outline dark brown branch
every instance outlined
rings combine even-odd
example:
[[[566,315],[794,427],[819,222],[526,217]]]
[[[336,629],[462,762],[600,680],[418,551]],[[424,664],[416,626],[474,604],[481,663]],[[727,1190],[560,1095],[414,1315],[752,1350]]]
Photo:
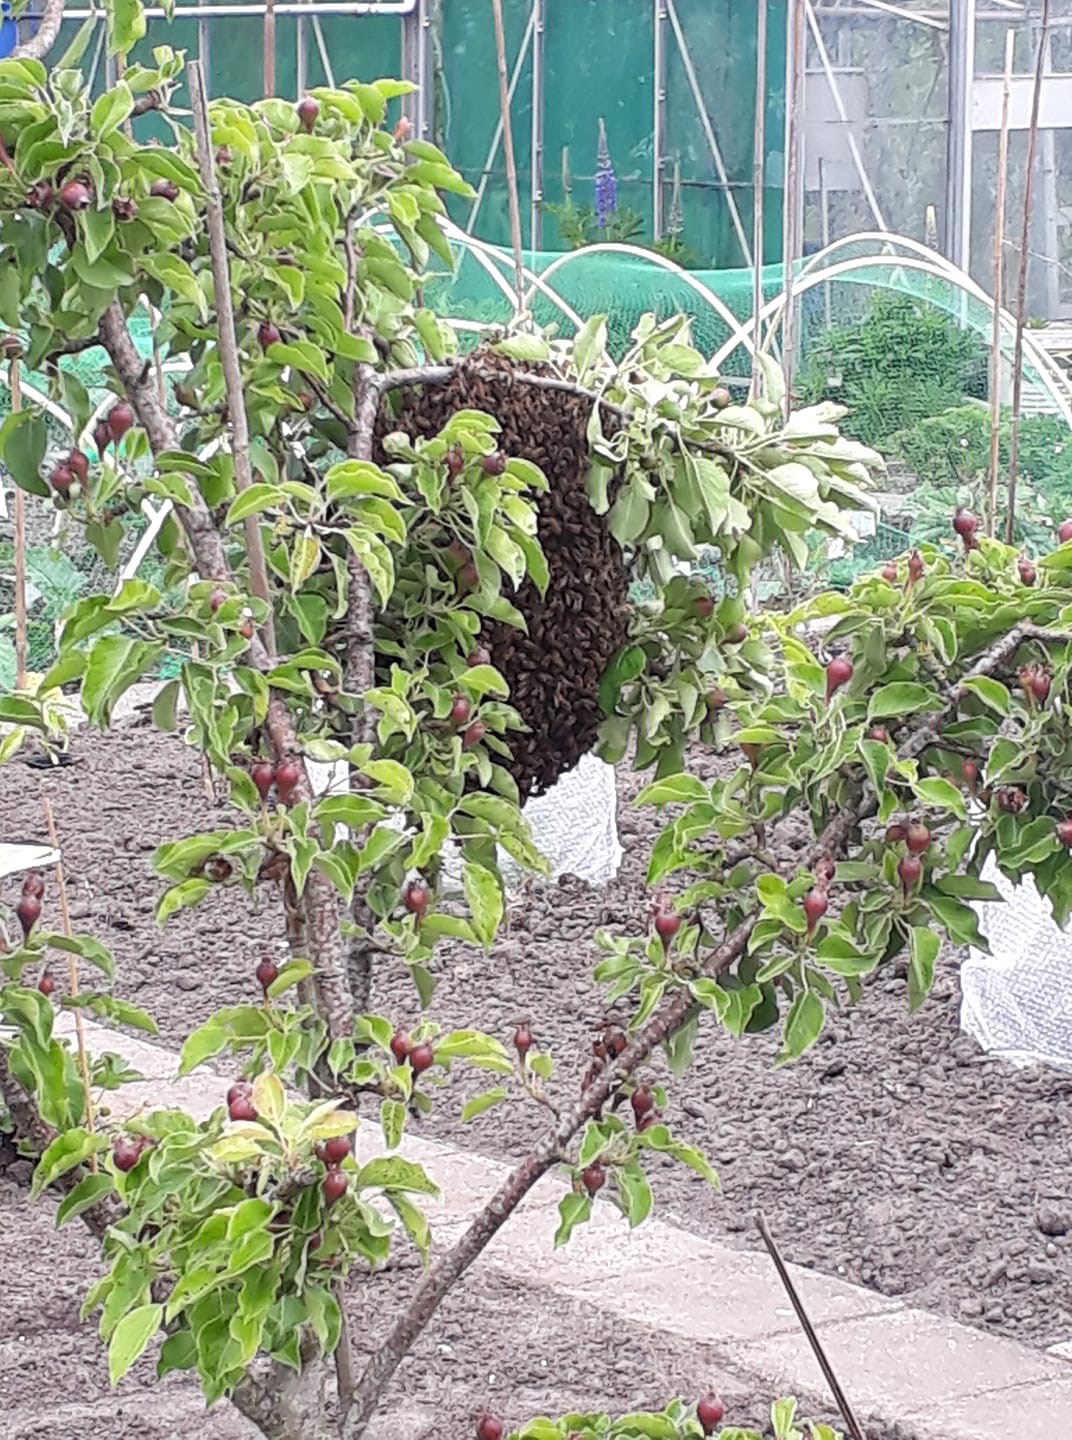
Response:
[[[27,41],[16,46],[11,53],[11,59],[42,59],[52,47],[58,37],[62,24],[64,9],[64,0],[47,0],[36,31]]]
[[[166,98],[160,91],[151,90],[136,99],[132,108],[131,117],[135,118],[162,109]]]
[[[192,61],[187,68],[199,166],[205,192],[207,227],[214,285],[218,349],[225,381],[231,432],[231,450],[236,488],[240,492],[248,490],[253,483],[250,441],[232,298],[223,207],[217,181],[206,92],[200,61]],[[269,654],[275,654],[274,624],[270,589],[259,514],[245,518],[244,527],[252,592],[267,606],[262,631]]]

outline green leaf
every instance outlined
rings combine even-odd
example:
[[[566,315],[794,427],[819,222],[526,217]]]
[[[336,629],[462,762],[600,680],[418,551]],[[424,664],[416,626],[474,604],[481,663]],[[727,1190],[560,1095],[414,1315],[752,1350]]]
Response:
[[[254,483],[245,488],[230,505],[224,522],[228,527],[263,510],[273,507],[279,507],[285,499],[285,494],[279,486],[260,483]]]
[[[988,706],[1004,716],[1009,713],[1011,701],[1009,691],[1004,685],[990,677],[978,676],[969,678],[962,682],[961,688],[978,695]]]
[[[316,377],[326,385],[330,384],[330,376],[327,364],[323,354],[317,347],[308,342],[299,341],[291,343],[278,343],[270,346],[267,353],[270,359],[281,365],[288,366]]]
[[[593,1201],[587,1194],[578,1194],[570,1192],[562,1197],[559,1207],[560,1222],[554,1238],[554,1244],[557,1249],[566,1244],[577,1225],[587,1222],[591,1217]]]
[[[181,1078],[225,1049],[230,1039],[228,1031],[218,1018],[214,1018],[191,1032],[183,1044],[178,1074]]]
[[[114,1191],[114,1183],[110,1175],[102,1173],[95,1175],[91,1174],[86,1176],[64,1197],[57,1210],[56,1222],[57,1228],[91,1208]]]
[[[50,495],[49,486],[39,473],[46,454],[48,435],[44,419],[37,411],[30,409],[9,415],[0,428],[0,455],[13,480],[21,489],[44,498]]]
[[[174,254],[161,250],[140,255],[139,263],[144,270],[169,290],[196,307],[202,322],[208,318],[208,302],[195,273],[186,261]]]
[[[115,978],[115,961],[111,953],[96,937],[87,935],[76,935],[71,937],[61,934],[49,932],[41,936],[43,943],[49,947],[78,956],[97,967],[111,980]]]
[[[973,908],[941,893],[930,885],[923,889],[923,898],[954,944],[971,946],[989,954],[989,945],[979,928],[979,919]]]
[[[406,1107],[401,1101],[387,1099],[382,1102],[380,1113],[380,1122],[385,1144],[389,1150],[397,1149],[402,1140],[406,1116]]]
[[[508,1092],[504,1087],[497,1087],[472,1098],[464,1105],[461,1114],[462,1123],[469,1123],[507,1098]]]
[[[648,786],[638,795],[635,803],[648,805],[683,804],[695,802],[708,802],[711,798],[710,788],[696,777],[683,773],[659,780]]]
[[[118,80],[113,87],[104,91],[93,105],[90,117],[90,131],[99,140],[119,129],[129,116],[133,107],[133,96],[128,85],[122,80]]]
[[[926,805],[949,811],[961,819],[967,819],[966,803],[961,791],[949,781],[939,777],[932,777],[915,782],[913,788],[920,801]]]
[[[111,0],[106,11],[108,19],[108,56],[127,55],[137,42],[145,38],[146,22],[143,5],[137,0]]]
[[[651,1189],[643,1170],[639,1164],[633,1162],[622,1166],[616,1171],[617,1180],[624,1210],[630,1225],[634,1228],[645,1220],[651,1212],[653,1201]]]
[[[80,1127],[65,1132],[57,1137],[47,1148],[41,1158],[34,1173],[31,1190],[34,1197],[39,1196],[46,1187],[94,1155],[107,1148],[107,1140]]]
[[[465,864],[463,875],[463,888],[470,910],[473,929],[485,949],[490,949],[504,914],[504,901],[500,880],[493,872],[474,862],[470,861]]]
[[[492,665],[478,665],[466,670],[459,678],[459,684],[476,696],[491,694],[506,697],[510,692],[504,679]]]
[[[144,672],[161,651],[162,646],[120,635],[107,635],[97,639],[89,655],[81,695],[81,702],[90,720],[104,728],[109,723],[114,705],[121,696]]]
[[[110,1383],[114,1387],[141,1356],[160,1327],[163,1319],[164,1308],[161,1304],[152,1303],[140,1306],[126,1314],[116,1327],[109,1344],[108,1357]]]
[[[930,687],[908,682],[897,682],[879,688],[872,696],[868,714],[870,719],[898,717],[923,710],[938,710],[942,708],[941,697]]]
[[[813,991],[803,990],[795,998],[786,1017],[784,1032],[783,1048],[778,1058],[778,1063],[782,1064],[798,1058],[815,1043],[823,1027],[825,1012],[822,1000]]]
[[[935,962],[939,953],[941,942],[939,936],[925,927],[913,926],[910,931],[909,1001],[911,1013],[917,1011],[929,993],[934,979]]]

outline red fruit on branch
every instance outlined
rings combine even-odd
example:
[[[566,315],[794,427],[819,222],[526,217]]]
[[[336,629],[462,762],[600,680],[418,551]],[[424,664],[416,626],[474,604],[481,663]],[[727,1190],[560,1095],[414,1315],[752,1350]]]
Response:
[[[598,1162],[594,1162],[582,1171],[581,1178],[584,1187],[590,1196],[594,1196],[606,1184],[606,1173],[604,1167]]]
[[[758,766],[760,754],[760,747],[754,743],[745,742],[740,745],[742,751],[748,760],[754,771]]]
[[[1067,847],[1072,848],[1072,819],[1067,819],[1058,822],[1055,828],[1058,840]]]
[[[978,779],[979,773],[977,764],[973,761],[969,759],[963,762],[962,769],[962,778],[972,792],[974,792]]]
[[[706,702],[708,710],[713,713],[717,713],[723,709],[727,703],[728,698],[725,692],[720,688],[715,688],[707,693]]]
[[[824,891],[818,888],[814,888],[806,894],[802,902],[802,908],[808,923],[808,934],[814,930],[818,922],[825,914],[828,908],[828,900]]]
[[[909,588],[916,581],[922,577],[925,572],[925,564],[918,550],[913,550],[910,555],[907,562],[908,574],[908,584]]]
[[[851,662],[846,657],[836,657],[829,662],[826,668],[826,697],[828,702],[835,692],[851,680],[854,670]]]
[[[313,96],[305,96],[297,105],[296,112],[304,130],[308,133],[312,133],[313,128],[320,113],[320,104]]]
[[[507,466],[507,458],[503,453],[497,451],[482,458],[482,467],[485,474],[494,477],[499,477],[505,473]]]
[[[226,592],[220,588],[216,588],[211,592],[209,600],[210,609],[213,614],[217,613],[226,601],[228,597]]]
[[[449,473],[455,476],[459,474],[464,470],[466,461],[464,454],[461,449],[454,447],[446,454],[445,463]]]
[[[697,1405],[697,1419],[705,1436],[711,1436],[722,1420],[725,1412],[723,1404],[717,1395],[711,1393],[704,1397]]]
[[[642,1085],[635,1090],[630,1098],[630,1102],[636,1120],[638,1124],[655,1109],[655,1099],[650,1089],[646,1086]]]
[[[704,595],[695,598],[693,604],[695,613],[698,618],[705,619],[710,618],[714,611],[715,607],[713,599],[710,596]]]
[[[505,1428],[502,1421],[492,1414],[485,1414],[480,1417],[476,1432],[477,1440],[502,1440],[505,1433]]]
[[[435,1063],[435,1053],[431,1044],[424,1042],[414,1047],[409,1054],[409,1061],[415,1073],[420,1074],[431,1068]]]
[[[24,940],[28,940],[33,928],[40,916],[42,908],[40,899],[35,895],[23,894],[16,908],[16,913],[22,929]]]
[[[278,968],[270,958],[264,957],[256,969],[256,978],[265,993],[278,977]]]
[[[390,1044],[391,1053],[399,1064],[403,1063],[409,1056],[412,1048],[412,1043],[408,1032],[404,1030],[398,1030],[393,1034]]]
[[[225,883],[233,875],[233,866],[227,858],[221,855],[217,855],[207,858],[202,868],[204,876],[212,883],[217,884]]]
[[[73,212],[85,211],[91,205],[91,194],[88,186],[80,181],[72,180],[63,185],[59,192],[59,202],[66,209]]]
[[[288,758],[280,762],[275,771],[275,781],[280,798],[285,804],[289,804],[291,793],[298,784],[302,776],[301,768],[295,760]]]
[[[1072,519],[1067,519],[1058,527],[1058,538],[1061,544],[1065,544],[1072,540]]]
[[[324,1177],[321,1188],[326,1204],[329,1208],[344,1196],[348,1188],[348,1178],[341,1170],[331,1169]]]
[[[116,1139],[113,1145],[112,1155],[114,1163],[117,1169],[125,1173],[131,1171],[136,1165],[142,1153],[142,1146],[140,1142],[129,1137],[121,1136]]]
[[[922,872],[921,862],[913,855],[908,855],[901,860],[898,866],[898,873],[901,880],[906,899],[920,879]]]
[[[249,1099],[252,1093],[252,1087],[251,1083],[245,1080],[238,1080],[229,1089],[226,1096],[226,1102],[229,1107],[238,1099]]]
[[[102,455],[112,441],[111,430],[106,420],[102,418],[95,424],[93,432],[93,441],[98,454]]]
[[[628,1041],[624,1031],[619,1026],[609,1026],[604,1030],[603,1043],[607,1054],[610,1058],[615,1059],[624,1052],[628,1045]]]
[[[680,916],[668,909],[659,909],[656,913],[654,919],[654,927],[657,933],[667,948],[680,929],[682,922]]]
[[[238,1094],[228,1105],[229,1119],[233,1122],[251,1122],[258,1120],[258,1113],[252,1102],[251,1094]]]
[[[109,412],[106,418],[106,424],[113,440],[118,443],[132,427],[135,419],[134,412],[130,404],[124,401],[119,401]]]
[[[474,563],[470,562],[460,568],[457,575],[457,582],[460,590],[465,591],[477,588],[479,584],[479,573]]]
[[[453,728],[457,729],[467,724],[471,714],[471,703],[464,695],[454,694],[449,715],[449,722]]]
[[[165,179],[159,179],[152,184],[149,192],[152,197],[164,199],[172,203],[176,201],[180,193],[179,187],[172,181]]]
[[[874,726],[869,730],[867,738],[875,742],[889,744],[889,734],[885,727],[881,726]]]
[[[897,582],[899,578],[898,566],[890,561],[882,567],[880,573],[885,580],[892,584]]]
[[[88,478],[89,468],[89,459],[80,449],[76,448],[70,451],[66,460],[67,466],[73,475],[80,483],[84,484]]]
[[[998,791],[996,799],[999,809],[1008,814],[1019,814],[1026,808],[1028,801],[1026,794],[1017,787],[1007,787]]]
[[[462,749],[471,750],[484,739],[487,732],[487,728],[483,721],[475,720],[465,731],[462,738]]]
[[[529,1024],[523,1023],[515,1029],[514,1040],[514,1045],[523,1060],[533,1043],[533,1036]]]
[[[276,774],[275,767],[268,761],[262,760],[254,763],[250,772],[251,778],[262,800],[266,800],[276,780]]]
[[[888,826],[885,837],[888,844],[894,844],[904,842],[907,838],[907,827],[898,823]]]
[[[281,333],[276,325],[270,321],[265,321],[260,324],[257,332],[258,342],[263,350],[267,350],[273,345],[281,343]]]
[[[65,496],[75,482],[75,478],[67,462],[60,462],[53,469],[49,477],[50,485],[60,494]]]
[[[973,514],[962,506],[957,506],[953,521],[953,527],[956,533],[963,538],[974,536],[978,526],[978,520]]]
[[[40,874],[35,871],[27,874],[23,880],[22,891],[23,896],[32,896],[39,899],[43,897],[45,888],[44,881]]]
[[[828,853],[822,856],[814,868],[819,888],[825,890],[836,873],[836,863],[832,855]]]
[[[735,645],[743,643],[748,637],[749,633],[748,626],[741,620],[730,625],[725,632],[724,639],[727,644]]]
[[[406,909],[420,920],[427,910],[430,900],[430,893],[424,884],[418,881],[413,881],[405,890],[403,899]]]
[[[1051,677],[1046,671],[1036,670],[1032,676],[1031,685],[1031,691],[1034,699],[1041,704],[1045,702],[1049,695],[1051,686]]]
[[[931,833],[925,825],[919,822],[913,822],[907,828],[906,837],[907,845],[910,852],[915,855],[923,854],[929,849],[931,842]]]
[[[47,997],[51,996],[55,989],[55,980],[51,972],[46,970],[42,975],[38,983],[38,991]]]
[[[1018,570],[1021,583],[1029,587],[1035,585],[1037,578],[1037,572],[1035,567],[1027,557],[1021,556],[1018,561]]]
[[[466,662],[468,667],[473,668],[491,663],[491,655],[489,650],[482,645],[478,645],[468,654]]]
[[[349,1137],[331,1137],[324,1145],[324,1159],[329,1166],[338,1166],[351,1154],[352,1146]]]

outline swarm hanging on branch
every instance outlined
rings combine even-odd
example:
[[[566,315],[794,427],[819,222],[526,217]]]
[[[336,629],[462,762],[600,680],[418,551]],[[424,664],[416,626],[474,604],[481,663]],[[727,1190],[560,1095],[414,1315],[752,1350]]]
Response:
[[[506,455],[530,461],[542,470],[550,488],[538,497],[539,534],[550,576],[544,596],[529,577],[512,599],[526,621],[525,631],[498,621],[487,627],[481,639],[510,687],[510,701],[527,727],[511,736],[513,759],[509,767],[523,800],[547,790],[594,747],[602,714],[599,702],[600,683],[609,663],[627,642],[629,570],[619,544],[591,504],[586,487],[589,465],[588,424],[592,402],[585,394],[538,388],[520,378],[522,366],[505,356],[484,348],[458,365],[447,383],[397,391],[386,400],[377,421],[377,461],[388,462],[382,443],[388,432],[403,431],[413,439],[435,437],[458,410],[481,410],[495,417],[501,426],[499,442]],[[550,368],[529,365],[523,374],[551,374]]]

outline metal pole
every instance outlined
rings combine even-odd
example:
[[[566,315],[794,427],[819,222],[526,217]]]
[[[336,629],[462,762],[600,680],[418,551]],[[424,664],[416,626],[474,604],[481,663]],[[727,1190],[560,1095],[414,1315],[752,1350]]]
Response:
[[[745,266],[750,267],[753,263],[753,257],[741,215],[735,200],[723,159],[705,102],[689,47],[673,0],[665,0],[668,17],[673,28],[678,47],[720,183],[724,189],[727,203],[736,234],[741,247]]]
[[[383,0],[383,4],[370,0],[311,0],[310,4],[302,0],[285,0],[285,3],[274,4],[276,16],[307,14],[356,16],[403,17],[411,15],[424,0]],[[262,3],[227,3],[216,5],[183,5],[180,18],[210,18],[263,17],[266,5]],[[106,12],[96,8],[77,7],[64,10],[64,20],[106,19]],[[147,19],[172,19],[171,12],[160,6],[146,6],[143,13]]]
[[[297,16],[296,23],[296,94],[298,99],[305,94],[308,88],[308,67],[306,21],[303,16]]]
[[[266,0],[263,21],[263,91],[265,98],[274,97],[276,90],[276,33],[274,0]]]
[[[786,104],[786,148],[783,251],[785,309],[783,316],[783,368],[785,376],[785,410],[787,418],[792,406],[792,390],[795,361],[796,323],[793,292],[794,264],[802,251],[803,207],[803,111],[806,52],[806,25],[805,0],[789,0],[790,6],[787,55]]]
[[[818,170],[820,205],[821,241],[824,252],[831,244],[831,233],[829,209],[830,197],[826,174],[826,163],[821,155],[818,159]],[[824,286],[824,304],[826,323],[829,327],[833,322],[832,311],[832,288],[827,282]]]
[[[767,101],[767,64],[768,8],[767,0],[757,0],[755,137],[753,164],[753,301],[754,345],[752,373],[753,393],[758,392],[760,381],[759,355],[762,347],[762,315],[764,303],[763,278],[763,265],[765,254],[766,109]]]
[[[991,346],[990,387],[991,416],[988,496],[986,519],[987,534],[992,537],[996,528],[998,476],[999,472],[1001,401],[1001,351],[1002,311],[1004,291],[1004,253],[1009,147],[1011,82],[1014,62],[1016,31],[1010,26],[1006,34],[1006,43],[997,183],[994,247],[994,276],[993,285],[994,307]]]
[[[511,235],[516,281],[516,309],[520,314],[526,290],[522,248],[521,219],[508,78],[505,31],[502,0],[492,0],[503,136],[503,144],[509,204]]]
[[[1011,545],[1014,540],[1016,509],[1020,416],[1022,397],[1024,338],[1035,166],[1042,90],[1049,42],[1051,0],[1043,0],[1038,42],[1026,165],[1024,207],[1017,299],[1010,440],[1006,542]]]
[[[667,58],[666,35],[667,12],[664,0],[653,0],[654,53],[653,58],[653,151],[652,172],[653,194],[653,235],[656,242],[663,238],[665,224],[664,215],[663,174],[666,127],[666,64]]]
[[[973,150],[972,104],[975,64],[976,0],[950,0],[949,84],[945,235],[945,255],[966,272],[970,267]]]
[[[203,15],[198,18],[197,24],[198,36],[198,58],[201,64],[204,76],[208,78],[211,74],[211,27],[207,16]]]
[[[530,207],[530,247],[533,252],[541,247],[544,191],[543,180],[544,157],[545,76],[544,71],[544,44],[546,17],[546,0],[533,0],[532,19],[533,24],[531,162]]]

